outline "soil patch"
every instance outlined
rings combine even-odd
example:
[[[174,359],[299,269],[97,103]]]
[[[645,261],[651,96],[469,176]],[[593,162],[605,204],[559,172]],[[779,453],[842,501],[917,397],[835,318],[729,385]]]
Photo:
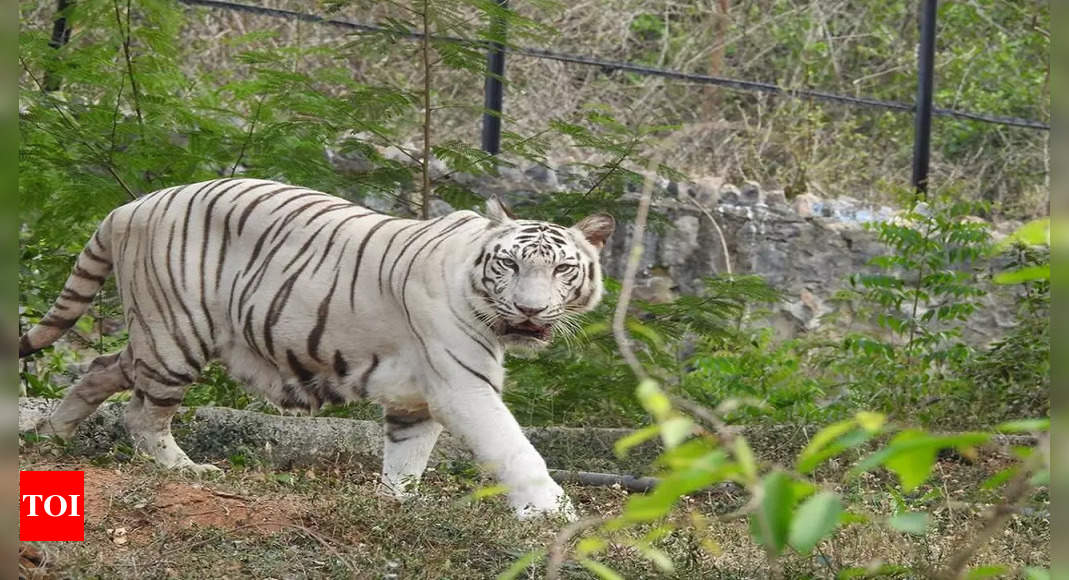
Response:
[[[156,515],[168,520],[169,525],[184,528],[196,526],[217,528],[228,531],[240,528],[267,534],[277,533],[296,524],[304,510],[291,498],[251,497],[220,491],[198,484],[168,482],[161,486],[153,506]]]

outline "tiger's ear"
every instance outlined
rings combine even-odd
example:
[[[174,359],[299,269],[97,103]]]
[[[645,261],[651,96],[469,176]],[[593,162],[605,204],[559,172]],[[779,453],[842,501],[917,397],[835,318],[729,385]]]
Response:
[[[595,214],[585,218],[574,225],[573,228],[581,232],[590,244],[600,251],[604,246],[607,240],[613,234],[615,227],[615,221],[613,217],[607,214]]]
[[[490,197],[486,202],[486,217],[495,222],[503,222],[512,220],[516,218],[515,214],[507,207],[499,197],[495,194]]]

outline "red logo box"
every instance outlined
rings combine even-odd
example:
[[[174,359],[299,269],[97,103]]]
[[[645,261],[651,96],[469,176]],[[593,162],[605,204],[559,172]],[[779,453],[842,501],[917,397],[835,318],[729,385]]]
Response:
[[[84,471],[20,471],[20,519],[19,540],[24,541],[84,541]]]

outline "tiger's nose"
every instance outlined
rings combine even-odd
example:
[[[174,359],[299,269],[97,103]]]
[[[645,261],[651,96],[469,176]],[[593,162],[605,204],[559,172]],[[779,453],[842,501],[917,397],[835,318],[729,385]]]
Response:
[[[528,316],[534,316],[546,310],[547,306],[536,307],[532,307],[524,305],[519,304],[514,302],[514,307],[520,312]]]

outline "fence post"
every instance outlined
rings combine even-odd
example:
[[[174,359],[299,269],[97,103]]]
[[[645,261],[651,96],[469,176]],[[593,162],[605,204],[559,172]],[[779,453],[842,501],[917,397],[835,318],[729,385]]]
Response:
[[[917,53],[918,65],[918,84],[915,108],[915,133],[912,182],[916,195],[927,199],[930,152],[934,66],[934,57],[936,29],[937,0],[920,0],[920,35]]]
[[[56,11],[53,21],[53,31],[48,45],[54,49],[58,50],[69,42],[71,31],[67,18],[71,5],[71,0],[58,0]],[[45,73],[43,84],[43,89],[48,92],[57,91],[62,87],[62,77],[52,69],[58,65],[58,60],[53,60],[52,65]],[[60,58],[55,55],[55,59]]]
[[[500,147],[501,119],[503,92],[502,82],[504,75],[505,56],[502,43],[492,41],[489,45],[487,65],[488,72],[485,80],[484,91],[484,107],[482,133],[482,149],[492,155],[498,154]],[[504,39],[506,32],[506,22],[504,18],[493,16],[490,25],[491,29],[499,38]],[[503,9],[508,10],[508,0],[497,0],[498,5]]]

